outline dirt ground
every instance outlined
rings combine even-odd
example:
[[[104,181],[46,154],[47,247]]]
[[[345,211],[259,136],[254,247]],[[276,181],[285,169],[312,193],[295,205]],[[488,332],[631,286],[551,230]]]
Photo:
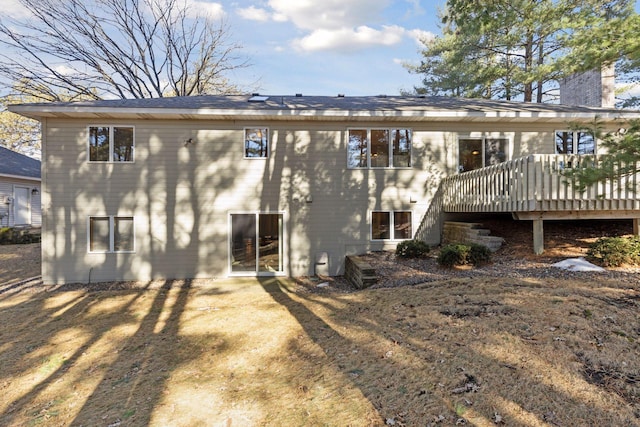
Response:
[[[495,254],[493,270],[468,270],[419,284],[354,291],[330,280],[327,287],[318,287],[318,282],[286,279],[153,282],[133,285],[113,284],[87,289],[81,286],[44,290],[35,280],[19,281],[34,276],[33,266],[17,267],[18,260],[38,260],[39,245],[0,247],[0,423],[4,426],[316,426],[460,426],[640,426],[640,285],[637,270],[565,274],[535,273],[535,269],[558,256],[583,255],[586,242],[599,232],[596,226],[583,230],[549,227],[546,258],[532,257],[530,271],[498,277],[491,272],[527,258],[526,229],[509,231],[505,223],[499,228],[508,235],[504,252]],[[605,225],[602,232],[625,234],[629,225]]]

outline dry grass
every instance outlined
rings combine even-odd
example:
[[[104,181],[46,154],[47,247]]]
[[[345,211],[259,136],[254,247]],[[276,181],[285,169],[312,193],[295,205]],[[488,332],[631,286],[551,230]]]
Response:
[[[586,272],[580,280],[524,277],[462,277],[409,287],[343,292],[330,288],[305,287],[285,279],[153,283],[116,291],[104,290],[35,291],[23,286],[0,286],[0,426],[61,425],[114,426],[300,426],[305,425],[354,426],[387,425],[564,426],[640,426],[640,319],[640,283]],[[0,284],[9,282],[5,263],[0,257]]]

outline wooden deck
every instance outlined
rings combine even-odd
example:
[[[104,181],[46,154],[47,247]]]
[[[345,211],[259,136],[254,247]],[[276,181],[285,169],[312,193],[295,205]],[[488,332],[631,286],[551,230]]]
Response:
[[[614,179],[589,187],[581,192],[567,176],[566,171],[589,164],[598,164],[599,160],[598,156],[558,155],[535,154],[492,166],[451,176],[444,179],[441,186],[443,212],[460,213],[511,213],[515,219],[534,221],[534,251],[539,254],[543,252],[542,220],[550,219],[634,219],[634,233],[638,233],[638,225],[640,217],[640,177],[636,174],[621,174]]]

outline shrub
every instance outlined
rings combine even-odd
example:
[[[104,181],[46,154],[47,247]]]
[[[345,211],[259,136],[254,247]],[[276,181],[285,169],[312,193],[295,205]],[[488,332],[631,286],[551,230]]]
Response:
[[[1,228],[0,229],[0,244],[10,244],[12,243],[14,238],[13,235],[13,229],[8,227],[3,227]]]
[[[452,267],[456,265],[466,265],[470,264],[476,266],[489,262],[491,258],[491,251],[485,246],[473,243],[471,244],[466,244],[457,243],[453,244],[450,244],[442,248],[436,261],[441,265],[447,267]]]
[[[407,240],[400,242],[397,246],[396,251],[396,255],[401,258],[417,258],[425,256],[430,250],[430,248],[424,241],[416,239],[411,240]]]
[[[620,237],[604,237],[591,244],[587,252],[587,256],[596,260],[604,266],[611,267],[617,267],[626,264],[640,264],[640,238],[635,236],[630,238]]]
[[[36,243],[40,242],[40,233],[34,234],[30,233],[24,230],[8,227],[2,227],[0,230],[0,244],[4,245],[17,244],[21,244]]]

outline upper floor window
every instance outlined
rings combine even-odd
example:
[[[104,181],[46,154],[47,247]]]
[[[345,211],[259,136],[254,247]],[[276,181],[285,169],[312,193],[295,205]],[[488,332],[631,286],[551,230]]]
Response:
[[[244,158],[267,158],[269,155],[269,128],[245,128],[245,151]]]
[[[506,138],[460,138],[458,141],[458,153],[459,157],[458,168],[459,172],[464,172],[504,162],[507,158],[508,146],[509,140]]]
[[[409,168],[412,166],[411,159],[411,151],[412,131],[409,129],[350,129],[348,132],[348,168]]]
[[[590,133],[582,131],[555,131],[555,148],[556,154],[595,154],[596,150],[596,145],[595,138]]]
[[[134,128],[130,126],[89,126],[89,161],[94,162],[134,162]]]
[[[108,216],[93,216],[89,217],[88,246],[89,252],[134,252],[134,217]]]

